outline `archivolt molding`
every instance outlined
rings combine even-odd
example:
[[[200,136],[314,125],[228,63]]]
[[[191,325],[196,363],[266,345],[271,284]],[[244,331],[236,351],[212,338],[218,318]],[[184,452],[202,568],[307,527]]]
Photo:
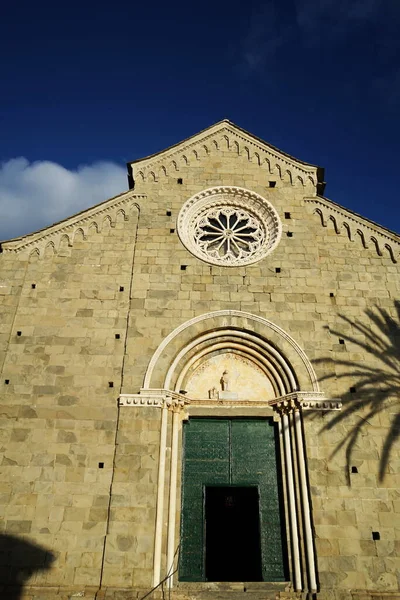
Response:
[[[73,247],[74,242],[86,240],[93,235],[100,233],[104,227],[115,227],[116,223],[128,221],[131,215],[139,209],[139,202],[147,197],[143,194],[139,195],[128,192],[85,211],[75,216],[35,233],[2,243],[2,250],[6,253],[22,253],[26,252],[28,256],[36,256],[41,257],[56,254],[60,251]]]
[[[153,375],[158,362],[167,355],[169,343],[172,346],[176,338],[186,330],[193,327],[197,334],[189,344],[183,344],[178,353],[174,352],[169,366],[169,370],[166,374],[166,378],[163,384],[164,387],[171,385],[172,375],[183,353],[193,347],[200,342],[202,338],[198,334],[199,328],[208,320],[222,319],[225,330],[233,330],[231,319],[242,319],[248,323],[247,331],[251,331],[251,323],[262,326],[265,330],[266,335],[269,331],[277,335],[284,343],[288,344],[307,375],[308,385],[311,387],[312,391],[319,392],[318,380],[312,365],[304,351],[290,335],[277,325],[262,317],[253,314],[235,310],[222,310],[204,314],[196,317],[182,324],[173,331],[163,340],[150,360],[144,379],[143,388],[147,389],[151,388]],[[203,334],[213,336],[213,332],[216,328],[214,326],[203,329]],[[241,326],[242,334],[242,344],[247,344],[246,335]],[[267,334],[264,341],[259,340],[260,345],[268,343]],[[286,377],[294,377],[286,372]],[[280,364],[281,372],[285,371]],[[236,335],[240,334],[236,327]],[[268,348],[273,348],[271,343]],[[229,341],[226,346],[229,347]]]
[[[290,183],[291,185],[316,190],[317,180],[317,170],[315,166],[298,163],[255,138],[225,122],[221,125],[182,143],[154,157],[145,158],[135,163],[131,163],[134,178],[144,182],[156,182],[170,175],[175,175],[180,166],[189,166],[212,152],[217,154],[228,151],[241,156],[265,169],[267,173],[275,176]]]
[[[316,205],[313,213],[319,215],[322,227],[327,227],[331,224],[339,236],[343,230],[350,241],[360,241],[364,248],[373,247],[379,256],[388,256],[393,263],[397,263],[399,259],[400,249],[400,237],[393,233],[380,227],[345,209],[324,198],[319,197],[317,198],[305,198],[305,202],[312,205]]]

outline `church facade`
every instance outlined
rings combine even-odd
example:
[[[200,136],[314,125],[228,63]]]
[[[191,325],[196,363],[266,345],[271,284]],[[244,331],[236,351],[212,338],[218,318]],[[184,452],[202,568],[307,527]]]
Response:
[[[400,546],[399,359],[399,236],[325,198],[323,170],[290,156],[225,120],[164,151],[128,164],[129,191],[41,231],[1,243],[0,261],[1,521],[0,565],[2,597],[114,599],[158,597],[167,590],[177,598],[229,595],[273,598],[318,597],[331,600],[350,598],[399,598]]]

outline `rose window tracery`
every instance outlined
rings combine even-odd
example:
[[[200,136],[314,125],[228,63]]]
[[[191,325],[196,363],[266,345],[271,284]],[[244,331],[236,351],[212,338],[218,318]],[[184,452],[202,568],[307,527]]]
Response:
[[[210,209],[205,215],[200,216],[195,227],[194,236],[199,248],[203,253],[211,258],[229,263],[243,259],[247,259],[256,254],[259,249],[264,242],[266,237],[265,231],[260,220],[245,211],[227,207]]]
[[[279,217],[275,209],[266,199],[255,193],[245,189],[231,186],[211,188],[193,196],[183,206],[178,216],[177,228],[180,239],[187,249],[194,255],[207,263],[230,267],[251,264],[263,258],[271,252],[279,242],[282,228]]]

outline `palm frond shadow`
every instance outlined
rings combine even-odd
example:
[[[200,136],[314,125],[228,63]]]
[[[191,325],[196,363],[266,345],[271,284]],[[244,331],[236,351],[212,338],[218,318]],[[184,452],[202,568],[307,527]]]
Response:
[[[343,408],[321,431],[330,430],[362,410],[362,416],[358,415],[359,419],[337,445],[333,453],[334,456],[344,446],[346,455],[346,474],[348,478],[352,455],[359,438],[372,418],[386,411],[392,418],[380,452],[379,463],[379,481],[383,481],[389,462],[391,452],[400,435],[400,301],[394,301],[397,318],[393,318],[386,310],[378,307],[364,311],[370,321],[369,325],[357,320],[352,320],[344,315],[339,315],[343,322],[352,327],[354,336],[330,329],[331,333],[355,345],[363,352],[375,357],[374,366],[370,366],[367,361],[335,360],[330,357],[324,357],[316,360],[315,364],[323,364],[334,363],[342,368],[336,372],[325,375],[320,380],[351,378],[356,388],[356,394],[349,392],[342,396]]]

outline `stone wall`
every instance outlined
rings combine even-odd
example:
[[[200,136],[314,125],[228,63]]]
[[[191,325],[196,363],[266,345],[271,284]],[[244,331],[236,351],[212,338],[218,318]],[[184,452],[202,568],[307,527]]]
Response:
[[[212,150],[158,180],[136,181],[135,194],[141,195],[140,212],[109,226],[106,219],[101,228],[47,256],[3,252],[0,256],[1,350],[4,361],[1,374],[1,509],[3,533],[38,544],[54,556],[49,568],[37,571],[28,582],[37,586],[103,586],[150,589],[152,585],[155,510],[157,487],[160,410],[117,408],[118,393],[138,393],[149,362],[162,340],[183,322],[207,312],[232,309],[265,317],[293,336],[313,362],[323,390],[329,398],[343,398],[347,404],[370,398],[364,379],[381,373],[376,383],[381,398],[390,383],[393,397],[399,386],[394,346],[400,320],[394,304],[399,292],[398,267],[387,253],[379,257],[373,244],[365,249],[359,238],[351,240],[344,229],[338,235],[332,222],[323,226],[313,204],[304,198],[315,198],[315,191],[268,170],[233,148]],[[350,589],[397,593],[399,586],[399,448],[393,445],[380,480],[379,471],[390,426],[397,408],[385,399],[384,409],[373,416],[368,405],[329,428],[328,423],[338,415],[319,413],[306,416],[305,429],[321,598],[347,596]],[[209,265],[192,256],[180,242],[175,223],[182,204],[195,193],[216,185],[240,186],[262,195],[278,210],[283,226],[282,240],[274,252],[263,260],[247,267],[229,268]],[[349,459],[359,473],[346,470],[346,443],[336,452],[339,444],[363,421]],[[3,562],[6,574],[20,567]],[[383,360],[384,352],[391,354],[392,363]],[[372,540],[372,532],[379,532],[381,540]],[[381,323],[366,312],[380,315]]]

